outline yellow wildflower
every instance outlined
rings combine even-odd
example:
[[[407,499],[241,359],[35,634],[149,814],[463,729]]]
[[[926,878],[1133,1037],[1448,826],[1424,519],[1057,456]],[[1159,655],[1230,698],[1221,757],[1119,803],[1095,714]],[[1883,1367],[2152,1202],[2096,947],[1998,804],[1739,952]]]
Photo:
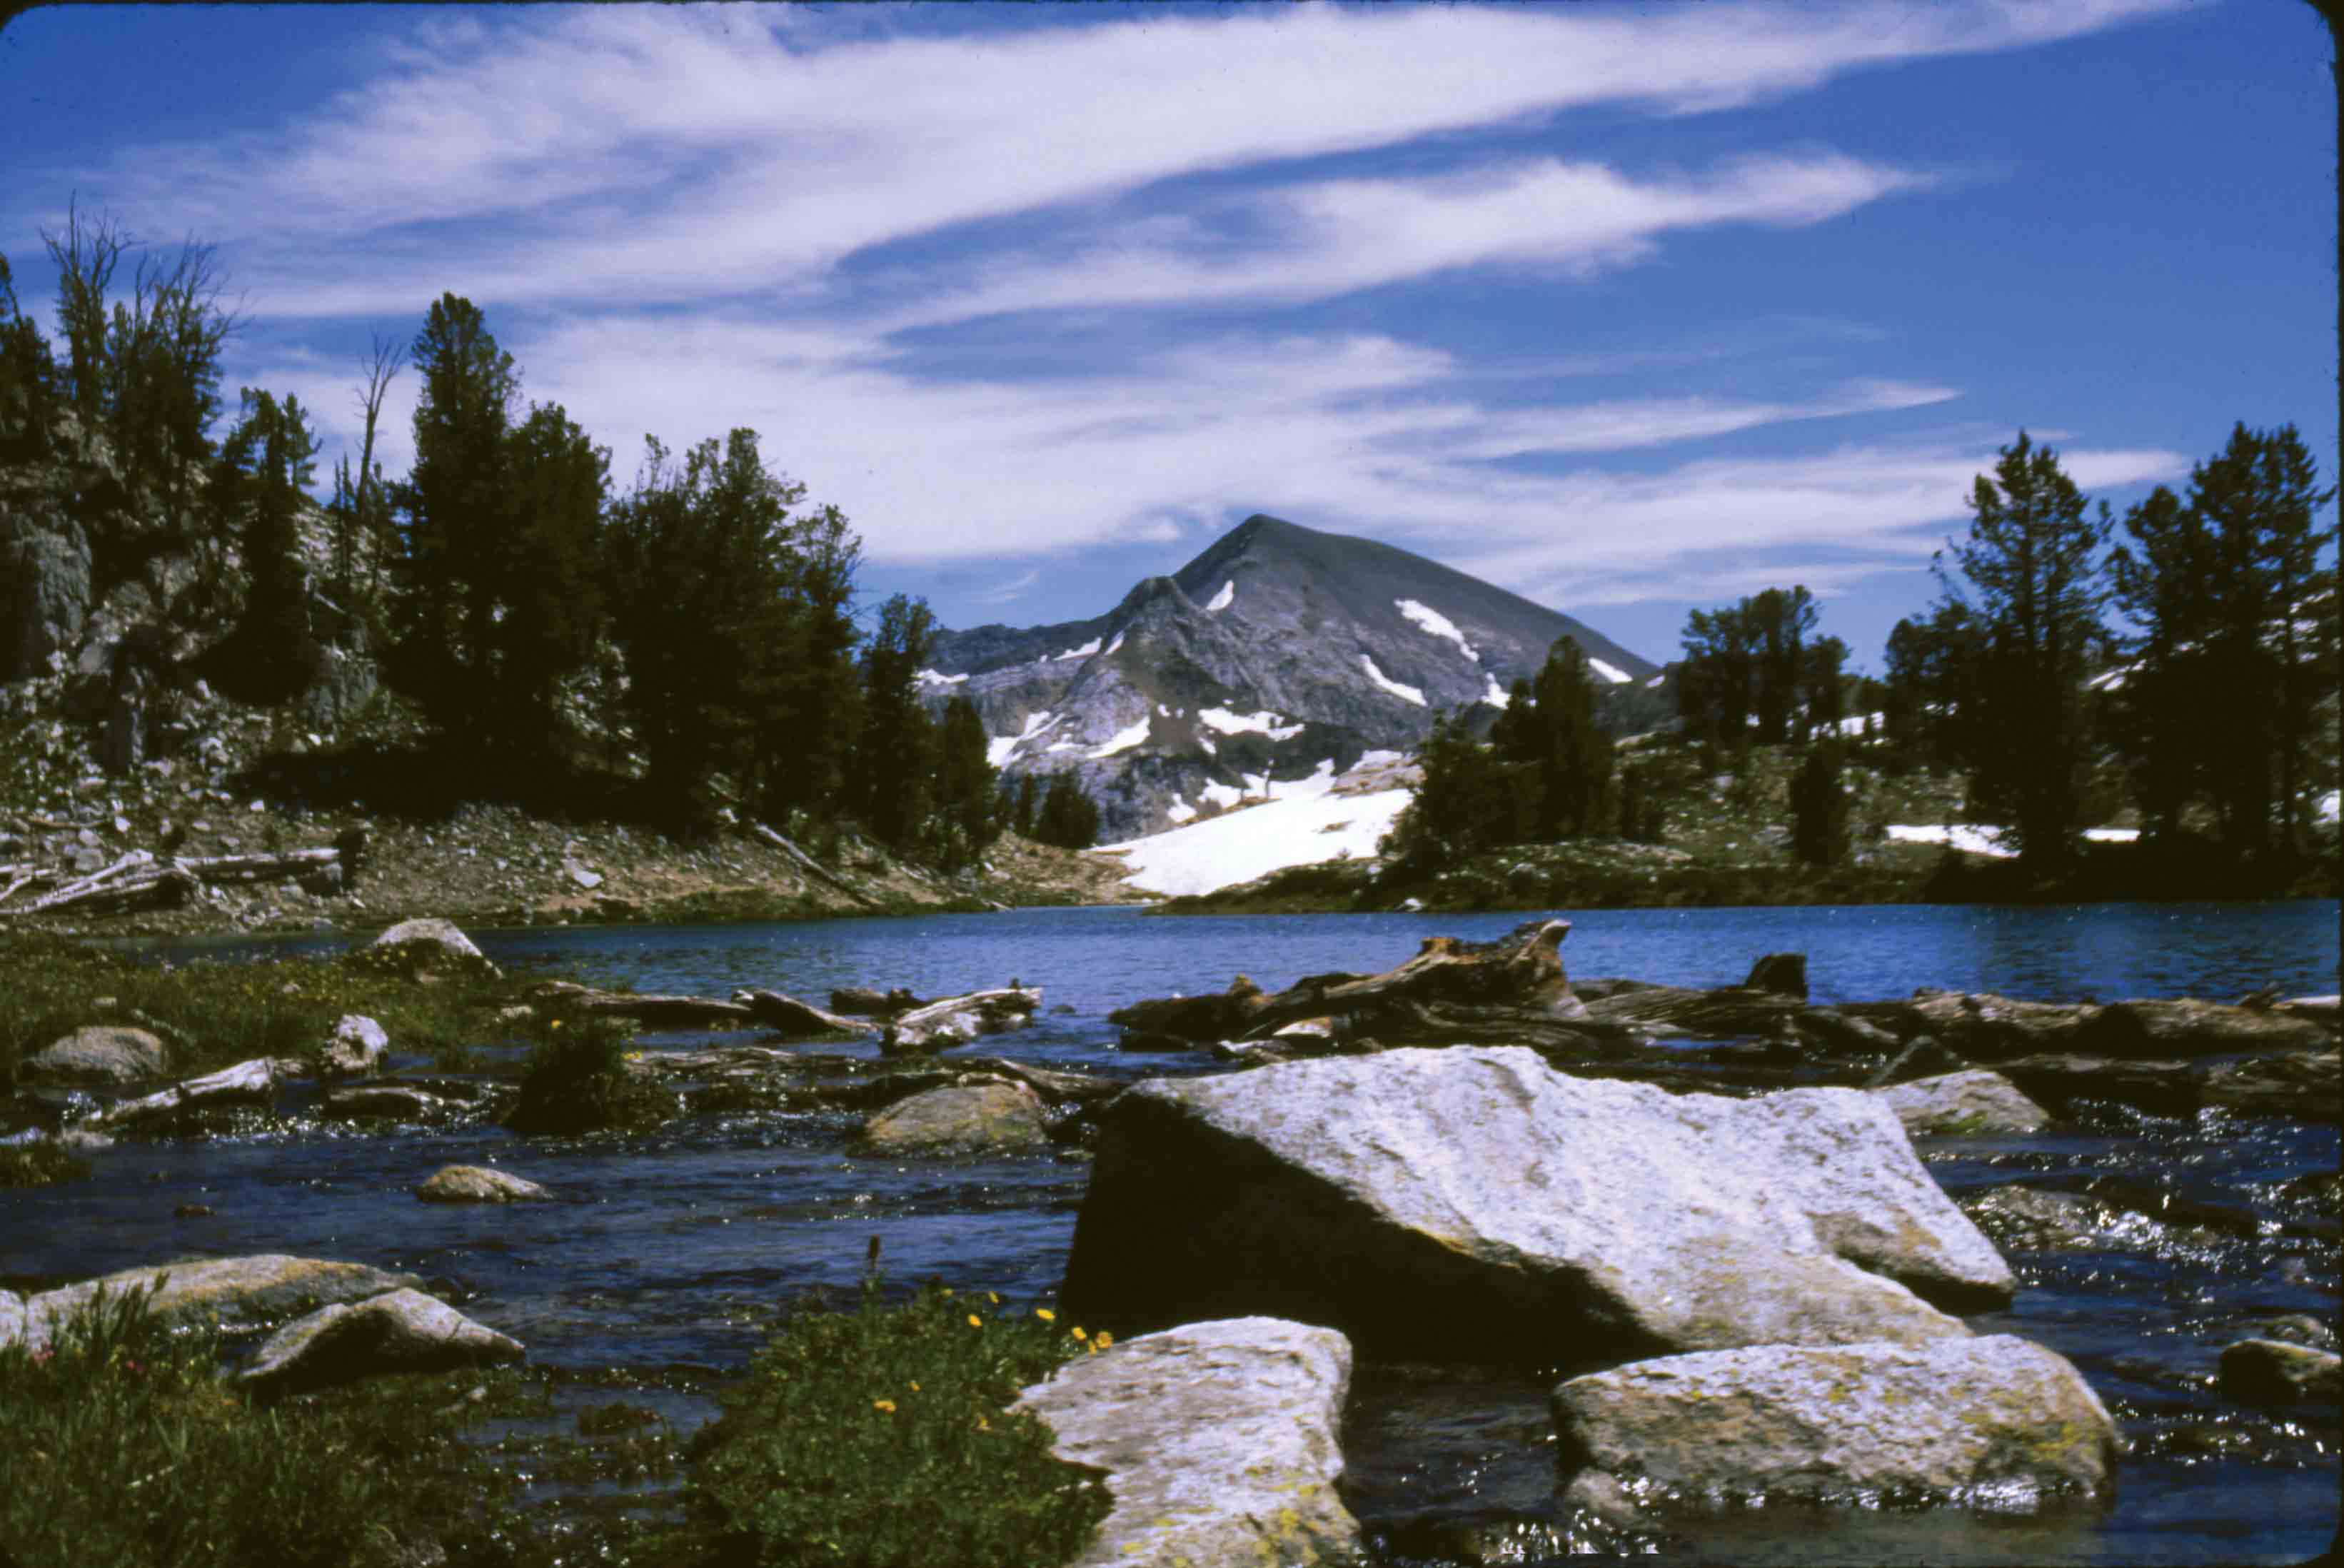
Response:
[[[988,1291],[987,1296],[989,1302],[996,1306],[1000,1304],[1001,1299],[996,1292]]]
[[[1102,1330],[1096,1335],[1092,1342],[1099,1349],[1105,1349],[1110,1347],[1114,1341],[1114,1338],[1110,1332]]]
[[[880,1399],[873,1401],[873,1408],[876,1411],[888,1413],[894,1413],[896,1409],[894,1402],[885,1399]]]
[[[1036,1309],[1035,1315],[1046,1322],[1055,1321],[1056,1315],[1054,1311],[1048,1309]]]
[[[558,1018],[551,1021],[549,1027],[553,1030],[557,1030],[562,1027],[562,1020]]]
[[[920,1391],[922,1386],[915,1381],[912,1381],[909,1384],[910,1391]]]
[[[967,1323],[974,1328],[982,1328],[982,1320],[975,1314],[972,1313],[967,1316]]]
[[[1087,1338],[1085,1329],[1078,1325],[1073,1328],[1071,1331],[1073,1337],[1079,1341]]]

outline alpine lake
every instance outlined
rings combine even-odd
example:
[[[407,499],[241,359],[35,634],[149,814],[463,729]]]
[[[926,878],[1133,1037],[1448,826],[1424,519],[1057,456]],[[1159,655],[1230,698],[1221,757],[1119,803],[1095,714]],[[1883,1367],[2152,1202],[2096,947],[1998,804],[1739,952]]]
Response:
[[[295,1114],[237,1136],[121,1143],[81,1182],[0,1194],[0,1277],[54,1282],[180,1258],[284,1252],[415,1271],[470,1315],[523,1341],[532,1364],[577,1371],[564,1402],[588,1404],[619,1387],[686,1432],[714,1414],[713,1391],[744,1367],[780,1309],[816,1288],[851,1300],[875,1238],[890,1290],[929,1279],[1043,1306],[1061,1281],[1089,1168],[1079,1148],[992,1159],[900,1161],[850,1156],[860,1115],[842,1109],[701,1115],[649,1133],[527,1138],[490,1125],[359,1130]],[[2041,1135],[1921,1140],[1926,1168],[1955,1199],[2008,1182],[2067,1191],[2110,1175],[2160,1188],[2224,1224],[2142,1222],[2096,1249],[2009,1253],[2020,1287],[2010,1309],[1969,1319],[1978,1332],[2026,1335],[2072,1360],[2118,1421],[2126,1444],[2113,1504],[2021,1517],[1955,1511],[1747,1509],[1694,1525],[1663,1545],[1712,1563],[2295,1563],[2329,1547],[2339,1513],[2339,1413],[2333,1403],[2270,1410],[2229,1403],[2215,1387],[2218,1352],[2276,1315],[2338,1316],[2340,1249],[2333,1199],[2307,1203],[2301,1180],[2339,1168],[2336,1123],[2208,1111],[2181,1118],[2089,1102]],[[470,933],[507,972],[547,971],[605,986],[723,996],[738,986],[771,987],[822,1005],[834,986],[905,987],[932,997],[1019,981],[1045,991],[1033,1027],[957,1050],[1125,1079],[1232,1070],[1203,1054],[1125,1054],[1106,1014],[1138,998],[1221,990],[1240,971],[1273,990],[1309,973],[1388,969],[1435,934],[1484,940],[1515,927],[1526,914],[1149,917],[1125,907],[762,926],[540,927]],[[1816,1002],[1894,999],[1925,985],[2049,1001],[2335,992],[2339,909],[2333,900],[2243,904],[1570,911],[1569,973],[1702,986],[1735,984],[1761,953],[1803,951]],[[1548,1379],[1475,1366],[1469,1343],[1449,1366],[1358,1366],[1345,1429],[1346,1496],[1381,1565],[1561,1560],[1572,1535],[1558,1511]],[[493,1164],[552,1188],[559,1202],[490,1207],[421,1204],[413,1186],[445,1163]],[[341,948],[344,936],[168,942],[139,951],[177,963]],[[647,1052],[702,1047],[725,1037],[650,1030],[634,1043]],[[876,1057],[869,1042],[807,1044],[806,1051]],[[519,1043],[483,1040],[485,1058],[518,1057]],[[429,1068],[394,1044],[390,1068]]]

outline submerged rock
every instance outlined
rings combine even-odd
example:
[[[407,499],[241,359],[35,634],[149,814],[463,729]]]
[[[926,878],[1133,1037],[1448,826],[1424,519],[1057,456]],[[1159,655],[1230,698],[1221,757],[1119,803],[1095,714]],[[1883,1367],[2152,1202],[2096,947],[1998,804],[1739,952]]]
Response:
[[[1856,1089],[1801,1089],[1744,1101],[1560,1074],[1524,1048],[1455,1047],[1279,1065],[1227,1077],[1144,1083],[1107,1105],[1099,1120],[1098,1161],[1078,1219],[1064,1293],[1069,1310],[1122,1330],[1256,1311],[1335,1325],[1375,1355],[1575,1364],[1638,1354],[1770,1342],[1818,1343],[1965,1336],[1968,1330],[1922,1298],[1965,1310],[2006,1302],[2013,1284],[2006,1263],[1929,1177],[1888,1108]]]
[[[1339,1432],[1349,1378],[1351,1349],[1339,1332],[1267,1317],[1193,1323],[1131,1340],[1066,1363],[1046,1382],[1025,1390],[1015,1408],[1040,1415],[1056,1435],[1054,1452],[1062,1460],[1104,1471],[1115,1502],[1076,1568],[1173,1568],[1185,1564],[1310,1564],[1348,1560],[1359,1548],[1359,1528],[1336,1490],[1343,1468]]]
[[[1730,1502],[1792,1499],[1875,1504],[1886,1499],[1980,1504],[1999,1512],[2027,1512],[2058,1493],[2105,1494],[2112,1490],[2118,1440],[2113,1420],[2075,1368],[2051,1350],[2011,1335],[1909,1345],[1875,1343],[1825,1347],[1767,1345],[1648,1361],[1567,1381],[1552,1395],[1561,1467],[1574,1475],[1562,1498],[1619,1526],[1674,1510],[1713,1508]]]
[[[124,1085],[160,1077],[167,1070],[167,1053],[164,1041],[147,1029],[116,1026],[94,1026],[76,1030],[24,1060],[22,1070],[27,1079]]]
[[[976,1085],[938,1087],[914,1094],[871,1116],[860,1139],[864,1152],[886,1155],[953,1155],[1012,1151],[1047,1146],[1048,1135],[1041,1097],[1024,1083],[995,1082]]]
[[[444,1371],[521,1360],[526,1351],[517,1340],[476,1322],[448,1305],[414,1289],[399,1289],[358,1302],[329,1305],[284,1326],[264,1342],[251,1362],[237,1374],[237,1382],[266,1395],[281,1395],[338,1385],[380,1374]]]
[[[453,1109],[447,1100],[426,1090],[404,1084],[381,1083],[333,1090],[323,1097],[318,1105],[319,1115],[334,1119],[387,1118],[422,1121],[440,1117]]]
[[[541,1185],[491,1168],[450,1164],[440,1168],[414,1189],[417,1197],[426,1201],[447,1203],[500,1203],[551,1199],[552,1194]]]
[[[2250,1339],[2232,1344],[2222,1351],[2219,1361],[2220,1391],[2228,1398],[2252,1403],[2333,1402],[2344,1398],[2344,1358],[2330,1351],[2276,1339]]]
[[[27,1304],[29,1327],[37,1342],[45,1340],[49,1327],[103,1290],[111,1298],[162,1280],[149,1306],[154,1316],[169,1324],[214,1318],[227,1329],[263,1322],[320,1304],[356,1300],[422,1284],[419,1278],[353,1263],[270,1254],[167,1263],[125,1270],[35,1295]]]
[[[1916,1135],[2024,1134],[2039,1130],[2050,1121],[2049,1115],[1999,1073],[1974,1070],[1918,1079],[1872,1092],[1891,1107],[1908,1132]]]

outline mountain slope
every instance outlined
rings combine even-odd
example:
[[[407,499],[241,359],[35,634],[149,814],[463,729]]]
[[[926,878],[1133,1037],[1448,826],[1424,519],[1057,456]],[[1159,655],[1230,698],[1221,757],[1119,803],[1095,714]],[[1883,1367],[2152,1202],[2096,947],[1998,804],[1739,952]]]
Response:
[[[1087,620],[1021,629],[995,625],[941,634],[924,685],[933,702],[969,696],[993,738],[992,760],[1012,776],[1074,770],[1101,808],[1103,835],[1111,840],[1157,831],[1296,781],[1347,770],[1367,754],[1410,749],[1425,735],[1436,711],[1502,703],[1511,681],[1533,674],[1558,637],[1571,635],[1588,654],[1598,681],[1624,687],[1653,679],[1659,668],[1570,617],[1400,549],[1254,515],[1170,576],[1143,580],[1109,612]]]

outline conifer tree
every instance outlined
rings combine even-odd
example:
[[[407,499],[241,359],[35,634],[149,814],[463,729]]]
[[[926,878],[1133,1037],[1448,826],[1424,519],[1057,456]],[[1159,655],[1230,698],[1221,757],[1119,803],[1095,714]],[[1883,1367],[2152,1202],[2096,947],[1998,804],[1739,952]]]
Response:
[[[1070,849],[1086,849],[1096,841],[1099,819],[1098,809],[1070,771],[1054,774],[1037,814],[1033,836],[1039,842]]]
[[[2087,501],[2049,448],[2036,447],[2022,430],[2014,445],[2002,449],[1994,476],[1977,475],[1969,501],[1974,519],[1965,541],[1938,553],[1935,568],[1948,604],[1962,605],[1976,623],[1975,677],[1959,744],[1971,774],[1971,807],[1985,817],[2006,824],[2024,862],[2056,867],[2072,857],[2079,831],[2088,743],[2083,690],[2090,648],[2104,636],[2096,555],[2112,525],[2104,503],[2096,518],[2087,515]]]
[[[1790,794],[1793,815],[1793,845],[1797,858],[1809,865],[1824,867],[1835,865],[1845,858],[1849,848],[1849,799],[1842,779],[1841,749],[1836,740],[1825,739],[1809,748],[1792,781]]]
[[[999,825],[995,786],[995,770],[988,756],[988,740],[975,704],[964,695],[949,700],[936,731],[935,799],[941,831],[934,846],[939,861],[949,870],[973,860],[995,836]]]
[[[298,526],[320,445],[297,397],[288,395],[281,402],[267,390],[247,388],[241,393],[241,417],[222,447],[206,501],[222,518],[221,530],[238,538],[248,584],[238,639],[248,687],[265,702],[283,701],[306,682],[314,653],[309,616],[309,575],[303,562]]]
[[[931,655],[935,620],[924,601],[898,593],[884,603],[863,654],[863,723],[856,752],[854,800],[864,824],[881,842],[894,847],[908,846],[921,829],[933,804],[934,729],[918,694],[917,673]]]

